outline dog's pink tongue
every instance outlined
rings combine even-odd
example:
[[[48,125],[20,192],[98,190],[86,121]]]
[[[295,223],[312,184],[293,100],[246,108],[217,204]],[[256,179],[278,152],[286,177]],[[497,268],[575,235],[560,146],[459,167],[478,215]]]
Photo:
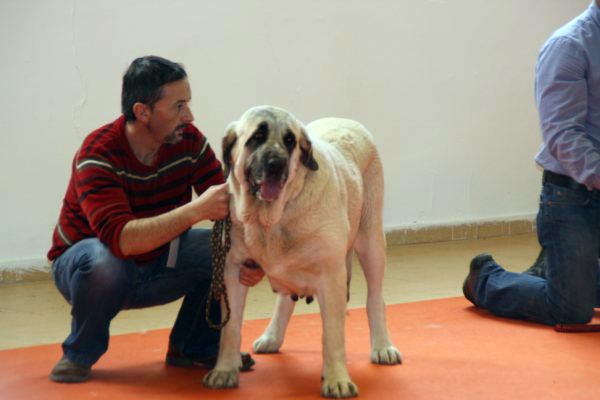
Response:
[[[261,185],[260,190],[261,196],[264,201],[272,201],[278,198],[281,191],[281,188],[278,182],[267,180],[268,181]]]

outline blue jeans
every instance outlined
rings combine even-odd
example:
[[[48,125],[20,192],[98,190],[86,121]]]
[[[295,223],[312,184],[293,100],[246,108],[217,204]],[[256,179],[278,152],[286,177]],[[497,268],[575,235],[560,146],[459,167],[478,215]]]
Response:
[[[201,359],[217,355],[218,351],[220,332],[210,328],[205,321],[205,304],[212,272],[210,241],[211,230],[206,229],[191,229],[181,235],[177,260],[174,268],[166,268],[168,252],[153,261],[141,264],[115,257],[106,246],[96,238],[82,239],[53,261],[52,273],[57,287],[72,307],[71,333],[63,343],[63,352],[73,362],[88,366],[94,364],[108,348],[110,323],[119,311],[165,304],[185,296],[170,335],[170,345],[186,356]],[[211,320],[220,322],[220,306],[214,301],[211,308]]]
[[[478,306],[489,310],[492,314],[505,317],[529,320],[550,325],[561,324],[588,323],[594,315],[594,307],[600,306],[600,291],[598,262],[600,245],[600,191],[591,191],[566,188],[547,182],[542,187],[537,223],[538,240],[545,251],[546,279],[525,274],[508,272],[494,261],[487,262],[480,271],[475,287],[475,299]]]

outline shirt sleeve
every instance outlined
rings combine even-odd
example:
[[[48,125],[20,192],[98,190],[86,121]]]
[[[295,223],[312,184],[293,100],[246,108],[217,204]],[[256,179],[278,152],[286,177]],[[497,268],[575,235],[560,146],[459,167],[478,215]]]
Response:
[[[108,246],[112,253],[119,258],[128,258],[122,253],[119,243],[120,234],[127,222],[135,219],[125,192],[122,186],[121,180],[111,164],[102,159],[92,157],[84,158],[78,157],[74,172],[76,191],[79,202],[91,228],[101,242]]]
[[[586,122],[588,106],[587,58],[581,46],[572,39],[567,37],[557,37],[550,40],[541,51],[536,67],[535,95],[539,113],[543,139],[552,155],[561,165],[573,179],[589,187],[600,188],[600,177],[597,173],[600,166],[600,153],[591,141],[586,133]]]

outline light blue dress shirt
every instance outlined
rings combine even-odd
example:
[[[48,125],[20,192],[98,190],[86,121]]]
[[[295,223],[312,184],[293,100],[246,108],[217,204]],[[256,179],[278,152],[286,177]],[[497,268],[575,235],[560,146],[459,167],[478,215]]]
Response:
[[[600,9],[594,1],[585,12],[555,32],[542,47],[536,66],[535,94],[540,118],[543,139],[543,143],[536,157],[536,161],[542,168],[560,174],[568,176],[592,189],[600,189]]]

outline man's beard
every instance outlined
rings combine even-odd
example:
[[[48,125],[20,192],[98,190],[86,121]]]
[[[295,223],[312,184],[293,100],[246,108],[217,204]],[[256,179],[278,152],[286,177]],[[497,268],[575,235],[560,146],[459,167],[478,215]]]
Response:
[[[164,142],[166,144],[175,144],[179,143],[182,139],[183,130],[186,126],[187,125],[183,124],[179,126],[174,130],[174,131],[165,137]]]

